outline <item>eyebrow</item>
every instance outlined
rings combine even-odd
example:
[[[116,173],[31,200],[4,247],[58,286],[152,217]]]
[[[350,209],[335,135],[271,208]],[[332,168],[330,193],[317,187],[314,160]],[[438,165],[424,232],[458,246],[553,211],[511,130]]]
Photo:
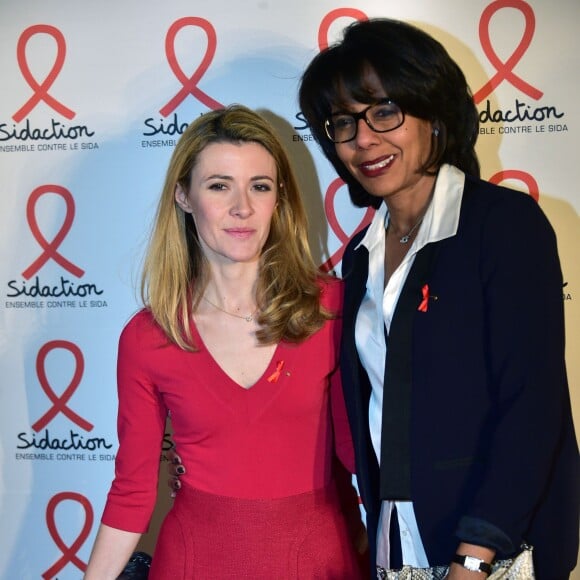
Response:
[[[206,181],[213,179],[219,179],[231,181],[235,178],[233,176],[222,174],[212,174],[203,180]],[[257,175],[250,178],[251,181],[268,180],[275,183],[275,179],[268,175]]]

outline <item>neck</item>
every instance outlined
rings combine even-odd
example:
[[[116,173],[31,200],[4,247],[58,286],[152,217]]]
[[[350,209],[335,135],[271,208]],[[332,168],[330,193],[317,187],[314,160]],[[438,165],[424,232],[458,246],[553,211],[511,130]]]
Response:
[[[389,228],[392,233],[397,236],[403,236],[408,234],[423,218],[429,206],[433,195],[435,184],[435,178],[434,175],[432,179],[423,181],[424,187],[413,192],[408,192],[404,195],[394,198],[384,199],[389,212]]]
[[[208,280],[205,289],[205,294],[210,298],[225,298],[230,301],[251,302],[255,302],[255,292],[258,276],[258,263],[210,264]]]
[[[241,312],[245,315],[256,310],[256,290],[257,276],[255,272],[249,273],[248,269],[240,270],[236,272],[220,270],[216,271],[212,269],[211,275],[202,295],[213,304],[230,312],[235,313]]]

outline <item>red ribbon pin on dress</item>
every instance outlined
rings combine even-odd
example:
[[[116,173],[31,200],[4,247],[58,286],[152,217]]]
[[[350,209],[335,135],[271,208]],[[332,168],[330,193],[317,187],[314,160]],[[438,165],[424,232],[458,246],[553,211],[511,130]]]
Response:
[[[267,381],[272,383],[277,382],[278,379],[284,366],[284,361],[282,360],[277,362],[276,368],[275,372],[270,375],[267,379]]]

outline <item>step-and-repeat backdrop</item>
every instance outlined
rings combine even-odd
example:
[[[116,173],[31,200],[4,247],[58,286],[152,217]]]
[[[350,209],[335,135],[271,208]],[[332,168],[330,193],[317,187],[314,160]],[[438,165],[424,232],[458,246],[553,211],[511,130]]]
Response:
[[[113,470],[116,447],[116,345],[121,328],[138,306],[135,290],[145,242],[171,151],[189,121],[204,112],[236,101],[262,111],[279,130],[292,157],[307,197],[313,250],[321,266],[339,272],[344,245],[353,232],[369,220],[369,214],[350,206],[346,189],[317,149],[297,107],[297,85],[304,66],[352,20],[385,15],[414,22],[440,40],[465,70],[480,113],[481,126],[478,146],[484,177],[530,193],[544,209],[557,233],[565,280],[563,296],[567,322],[567,355],[576,422],[580,425],[580,237],[578,176],[580,143],[580,66],[578,34],[580,3],[576,0],[445,0],[435,3],[428,0],[361,0],[345,3],[334,0],[204,0],[75,2],[71,0],[0,0],[0,579],[79,579],[86,565]],[[534,292],[521,280],[521,292]],[[161,481],[163,501],[169,495]]]

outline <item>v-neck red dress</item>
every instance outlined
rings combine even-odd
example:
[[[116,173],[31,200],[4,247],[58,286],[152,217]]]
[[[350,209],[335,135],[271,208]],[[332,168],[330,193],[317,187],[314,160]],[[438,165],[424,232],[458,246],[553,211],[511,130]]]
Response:
[[[175,444],[188,473],[181,477],[182,488],[161,529],[149,579],[212,578],[292,579],[297,578],[357,579],[356,565],[332,480],[332,459],[335,452],[349,469],[353,469],[353,452],[337,366],[341,319],[330,320],[318,332],[299,345],[280,343],[262,377],[249,389],[241,387],[223,371],[205,347],[194,325],[193,335],[199,351],[189,353],[170,343],[145,309],[133,317],[121,334],[118,359],[119,414],[118,431],[120,445],[116,460],[116,474],[109,493],[102,520],[106,525],[129,531],[146,532],[156,498],[160,451],[166,417],[170,414]],[[322,302],[330,311],[341,312],[342,284],[333,280],[323,284]]]

